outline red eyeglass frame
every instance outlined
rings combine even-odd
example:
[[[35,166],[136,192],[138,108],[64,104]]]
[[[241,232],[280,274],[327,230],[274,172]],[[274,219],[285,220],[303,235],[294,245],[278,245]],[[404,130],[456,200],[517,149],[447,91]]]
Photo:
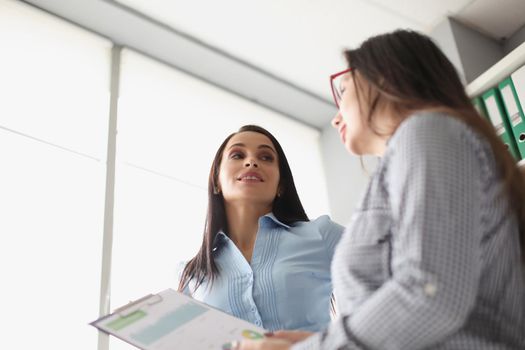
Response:
[[[352,66],[351,68],[349,68],[340,72],[333,74],[330,77],[330,82],[332,93],[334,100],[335,103],[338,109],[339,109],[339,102],[335,89],[333,81],[336,78],[341,75],[348,73],[353,70]]]

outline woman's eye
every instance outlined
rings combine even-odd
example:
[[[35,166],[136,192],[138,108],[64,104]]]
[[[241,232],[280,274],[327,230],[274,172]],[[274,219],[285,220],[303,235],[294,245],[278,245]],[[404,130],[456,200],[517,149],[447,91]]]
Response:
[[[275,158],[271,155],[262,155],[260,158],[264,161],[273,161],[274,159]]]
[[[239,152],[235,152],[231,154],[230,157],[232,159],[241,159],[243,158],[243,154]]]

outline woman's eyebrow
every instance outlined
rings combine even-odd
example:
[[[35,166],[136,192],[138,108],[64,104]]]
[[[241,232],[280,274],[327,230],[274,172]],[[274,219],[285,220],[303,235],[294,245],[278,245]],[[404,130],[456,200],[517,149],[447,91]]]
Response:
[[[274,154],[277,154],[277,152],[273,149],[274,148],[266,144],[263,144],[258,146],[259,149],[264,148],[270,149]]]
[[[277,153],[270,145],[264,144],[262,144],[258,146],[258,149],[267,149],[271,150],[274,154],[278,154]],[[228,150],[234,147],[245,147],[247,146],[243,143],[236,143],[227,148],[229,149]]]
[[[232,145],[228,148],[228,150],[234,147],[245,147],[247,146],[243,143],[236,143]]]

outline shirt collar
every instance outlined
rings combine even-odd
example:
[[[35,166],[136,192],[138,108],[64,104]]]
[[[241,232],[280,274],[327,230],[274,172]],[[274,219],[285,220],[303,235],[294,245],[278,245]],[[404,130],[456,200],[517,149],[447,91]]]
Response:
[[[272,212],[271,213],[266,214],[259,218],[259,226],[262,227],[273,226],[271,225],[281,226],[288,229],[292,227],[278,220]],[[216,234],[213,245],[214,249],[215,250],[230,238],[221,230]]]
[[[272,223],[285,228],[289,230],[290,226],[278,220],[272,212],[269,213],[259,218],[259,222],[260,226],[265,226],[263,225],[268,224]]]

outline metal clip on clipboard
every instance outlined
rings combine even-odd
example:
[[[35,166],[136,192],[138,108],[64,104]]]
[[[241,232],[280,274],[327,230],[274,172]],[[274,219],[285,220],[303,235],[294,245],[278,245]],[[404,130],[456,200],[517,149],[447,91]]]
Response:
[[[152,305],[162,302],[163,299],[161,295],[155,294],[149,294],[139,299],[132,301],[125,305],[116,309],[114,313],[118,314],[122,317],[126,317],[139,310],[142,310]]]

